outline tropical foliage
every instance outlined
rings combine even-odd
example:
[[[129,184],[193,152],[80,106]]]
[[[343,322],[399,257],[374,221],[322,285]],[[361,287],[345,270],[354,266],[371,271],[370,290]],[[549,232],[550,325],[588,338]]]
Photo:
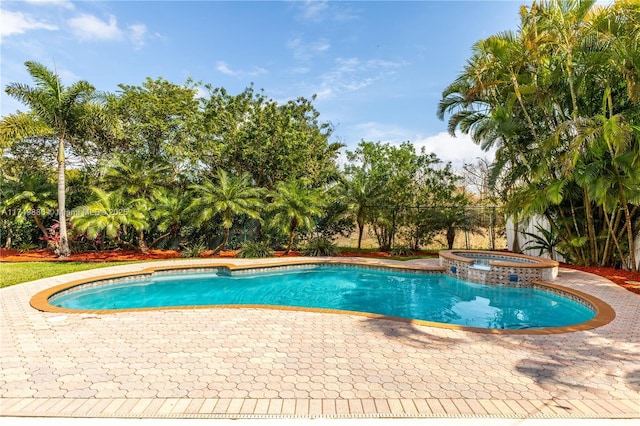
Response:
[[[189,255],[241,248],[241,256],[268,255],[275,249],[307,249],[309,254],[333,251],[334,236],[357,232],[358,251],[365,237],[372,237],[381,249],[409,253],[434,242],[452,248],[457,234],[488,233],[492,249],[505,216],[500,207],[517,223],[542,214],[550,224],[528,248],[561,254],[574,263],[637,267],[633,245],[640,232],[640,11],[637,1],[621,0],[607,7],[596,6],[592,0],[537,1],[521,9],[519,30],[500,33],[477,42],[461,74],[445,89],[437,111],[452,133],[467,133],[485,149],[496,149],[496,162],[467,165],[461,174],[429,152],[417,150],[411,142],[395,144],[363,140],[339,160],[342,144],[333,140],[333,124],[321,120],[314,97],[277,102],[251,86],[237,94],[189,79],[182,84],[147,77],[140,85],[120,85],[116,92],[101,95],[85,80],[64,86],[58,74],[33,61],[25,64],[35,86],[10,82],[4,90],[28,109],[0,118],[1,173],[0,242],[6,247],[47,243],[62,256],[69,255],[71,241],[77,248],[127,248],[144,252],[154,248],[179,248]]]
[[[220,170],[217,175],[216,183],[206,179],[202,184],[192,186],[195,195],[189,209],[199,211],[198,223],[210,220],[217,215],[221,221],[224,232],[223,241],[214,249],[213,254],[219,253],[226,245],[235,216],[245,215],[255,219],[260,217],[259,209],[262,203],[260,190],[251,186],[250,178],[247,173],[237,177],[230,177],[224,170]]]
[[[496,148],[496,161],[492,166],[493,181],[502,179],[508,211],[516,222],[534,215],[544,215],[559,238],[558,247],[571,261],[583,264],[619,264],[628,268],[638,268],[632,244],[640,231],[640,8],[637,1],[618,1],[608,7],[596,6],[594,0],[535,1],[530,7],[521,7],[519,31],[500,33],[475,43],[473,52],[460,76],[444,90],[438,113],[442,119],[447,115],[450,133],[460,131],[468,134],[485,149]]]

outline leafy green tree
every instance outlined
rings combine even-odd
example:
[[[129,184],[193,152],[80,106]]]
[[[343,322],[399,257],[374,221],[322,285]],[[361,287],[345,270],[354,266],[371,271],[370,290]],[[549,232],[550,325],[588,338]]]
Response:
[[[232,95],[222,88],[210,89],[209,98],[204,101],[204,113],[203,134],[200,142],[204,148],[199,150],[207,156],[201,160],[203,164],[208,164],[212,171],[221,168],[232,170],[236,173],[249,173],[256,186],[273,189],[277,182],[292,179],[308,179],[316,186],[335,180],[338,175],[336,161],[341,144],[328,142],[333,130],[329,123],[320,122],[319,113],[312,104],[313,99],[299,98],[280,104],[261,93],[256,93],[251,86],[238,95]]]
[[[325,204],[324,193],[322,189],[314,188],[310,187],[301,180],[290,180],[277,182],[275,192],[271,195],[272,201],[267,209],[273,214],[272,221],[280,226],[281,229],[288,233],[288,243],[285,253],[289,253],[292,248],[296,231],[301,228],[311,229],[314,225],[314,220],[321,215]]]
[[[85,81],[79,81],[67,87],[63,85],[58,74],[36,62],[29,61],[24,64],[35,83],[34,87],[19,83],[9,83],[5,89],[6,93],[20,101],[30,108],[29,113],[16,113],[3,118],[0,125],[0,138],[5,146],[16,140],[35,138],[54,138],[58,141],[57,153],[58,173],[57,177],[58,187],[57,194],[60,241],[58,250],[60,257],[68,257],[70,253],[68,239],[66,216],[66,194],[65,177],[66,143],[75,139],[81,139],[87,133],[87,124],[93,117],[101,113],[95,102],[96,97],[95,88]]]
[[[118,91],[108,97],[108,108],[117,117],[121,124],[121,138],[118,142],[118,150],[138,158],[143,161],[154,161],[166,164],[186,161],[191,145],[195,144],[195,136],[201,119],[197,94],[197,85],[190,81],[182,85],[178,85],[161,78],[154,79],[148,78],[139,86],[121,84]]]
[[[459,208],[465,209],[468,203],[466,198],[457,197],[458,187],[461,182],[461,177],[454,172],[450,163],[444,164],[434,155],[432,154],[423,158],[421,167],[417,169],[413,184],[414,192],[411,204],[412,208],[408,209],[405,221],[405,227],[412,250],[420,250],[420,245],[430,243],[436,235],[444,229],[442,221],[434,220],[434,213],[442,213],[442,209]],[[463,206],[458,205],[463,202]]]
[[[451,194],[455,187],[450,165],[442,165],[440,160],[433,154],[427,154],[423,149],[419,154],[409,141],[396,146],[387,144],[362,141],[354,152],[347,152],[348,164],[345,168],[349,198],[355,212],[359,230],[363,229],[366,222],[371,224],[381,250],[389,250],[394,244],[394,240],[402,229],[413,228],[410,232],[414,248],[418,246],[423,230],[417,223],[419,214],[424,211],[417,207],[433,205],[439,197],[445,199]]]
[[[260,190],[251,185],[250,176],[246,173],[239,176],[231,176],[223,170],[219,170],[216,177],[216,181],[206,180],[200,184],[192,185],[191,188],[194,193],[194,200],[190,206],[190,211],[199,211],[198,223],[209,221],[217,215],[221,218],[224,234],[222,242],[213,250],[214,254],[218,253],[226,246],[234,220],[237,216],[244,215],[256,219],[260,218],[259,210],[263,203]]]

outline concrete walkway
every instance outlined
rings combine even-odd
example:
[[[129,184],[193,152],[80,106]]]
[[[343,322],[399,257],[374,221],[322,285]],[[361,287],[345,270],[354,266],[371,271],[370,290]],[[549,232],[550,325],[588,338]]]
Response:
[[[287,417],[403,417],[614,418],[640,418],[640,297],[594,275],[562,269],[556,283],[594,295],[616,309],[616,319],[603,327],[583,332],[549,335],[494,335],[422,326],[390,320],[324,313],[254,309],[199,309],[128,312],[107,315],[71,314],[65,316],[33,310],[28,302],[35,293],[62,282],[108,273],[139,271],[148,265],[204,264],[200,261],[165,261],[80,272],[1,289],[0,414],[4,416],[197,418],[202,417],[236,418]],[[242,263],[232,258],[223,263]],[[425,265],[434,261],[413,261]]]

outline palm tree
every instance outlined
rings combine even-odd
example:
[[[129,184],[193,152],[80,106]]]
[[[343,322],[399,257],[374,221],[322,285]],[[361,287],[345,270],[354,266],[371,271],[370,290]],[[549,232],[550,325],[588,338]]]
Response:
[[[221,216],[224,233],[222,242],[213,250],[213,254],[219,253],[227,244],[234,218],[241,215],[246,215],[257,220],[261,217],[258,210],[262,205],[261,190],[252,186],[250,176],[247,172],[239,176],[230,176],[223,170],[219,170],[216,177],[216,181],[206,180],[201,184],[190,186],[194,193],[194,200],[189,207],[189,211],[199,211],[198,223],[211,220],[217,213]]]
[[[38,228],[43,234],[42,238],[48,241],[49,234],[43,222],[43,218],[48,216],[54,211],[56,206],[55,197],[55,185],[47,179],[47,177],[41,174],[27,174],[22,176],[18,182],[11,182],[10,187],[12,188],[3,188],[3,192],[8,189],[10,196],[3,200],[1,208],[3,213],[13,212],[10,216],[14,216],[20,218],[32,217]]]
[[[608,167],[596,169],[585,165],[603,155],[594,142],[603,138],[604,127],[614,129],[626,119],[632,127],[637,124],[638,81],[640,77],[634,64],[639,60],[637,2],[624,1],[605,9],[594,7],[594,0],[560,0],[555,1],[535,1],[530,8],[521,8],[521,25],[516,34],[502,33],[477,43],[463,72],[444,92],[438,111],[440,118],[449,113],[449,130],[453,135],[457,129],[468,134],[484,148],[497,147],[496,161],[492,167],[493,175],[505,178],[509,212],[519,218],[541,213],[548,219],[580,263],[595,263],[601,255],[602,240],[615,242],[615,235],[601,236],[598,231],[607,215],[595,191],[589,185],[603,188],[603,171],[612,170],[617,177],[618,205],[607,207],[613,211],[619,207],[623,211],[628,245],[632,245],[633,230],[629,226],[634,215],[634,191],[623,190],[622,181],[636,182],[631,176],[634,162],[630,160],[638,141],[624,137],[624,132],[616,131],[608,143]],[[599,173],[588,177],[579,168]],[[610,105],[602,114],[600,104]],[[615,158],[623,160],[619,169]],[[620,233],[612,225],[611,234]]]
[[[94,199],[86,205],[76,209],[72,212],[71,219],[76,231],[85,232],[89,238],[95,239],[103,231],[108,237],[113,239],[120,245],[138,251],[139,247],[121,238],[126,233],[126,227],[130,226],[136,230],[145,229],[149,226],[145,215],[146,211],[138,209],[135,200],[127,203],[123,198],[121,193],[117,191],[107,192],[99,188],[93,187]]]
[[[376,199],[380,192],[381,186],[381,182],[368,178],[364,171],[358,171],[348,179],[343,180],[342,184],[343,192],[345,198],[351,211],[355,216],[358,229],[358,242],[357,249],[360,253],[364,228]]]
[[[150,199],[154,191],[167,186],[173,179],[174,173],[170,165],[161,162],[156,159],[150,160],[146,160],[132,156],[117,156],[105,166],[101,174],[101,179],[105,186],[110,190],[120,190],[126,195],[135,198]]]
[[[453,247],[457,231],[459,230],[474,234],[482,234],[480,217],[474,212],[468,209],[471,201],[469,196],[465,193],[459,193],[451,198],[450,205],[433,211],[433,220],[437,228],[444,230],[448,248],[450,251]]]
[[[86,81],[79,81],[67,87],[63,85],[59,75],[37,62],[28,61],[24,64],[35,83],[35,88],[21,83],[11,83],[6,86],[5,90],[7,94],[17,99],[29,107],[31,111],[25,114],[19,113],[4,117],[0,126],[0,138],[4,141],[26,139],[32,137],[52,137],[57,139],[58,145],[57,161],[58,165],[58,188],[57,192],[60,241],[58,251],[59,257],[68,257],[70,253],[66,222],[65,175],[65,143],[81,136],[86,125],[90,114],[95,114],[96,110],[92,107],[95,96],[95,88]]]
[[[289,235],[288,243],[285,254],[289,253],[292,247],[296,230],[301,227],[306,228],[312,228],[314,218],[322,214],[322,208],[325,203],[323,199],[324,191],[314,188],[310,188],[301,180],[289,180],[276,183],[276,191],[272,194],[273,200],[269,206],[269,210],[274,213],[273,221],[281,226]]]
[[[101,179],[108,190],[119,191],[126,200],[137,200],[137,209],[144,211],[149,214],[153,204],[155,204],[154,193],[161,191],[173,180],[173,170],[169,165],[155,160],[146,160],[130,156],[126,157],[120,156],[110,161],[103,170]],[[145,228],[139,228],[138,233],[138,242],[139,250],[144,253],[149,249],[145,237]]]
[[[153,249],[159,243],[169,237],[178,235],[181,225],[189,214],[188,208],[190,203],[189,198],[183,194],[173,193],[164,188],[153,191],[154,208],[151,213],[152,217],[157,221],[157,229],[164,233],[149,244],[149,249]]]

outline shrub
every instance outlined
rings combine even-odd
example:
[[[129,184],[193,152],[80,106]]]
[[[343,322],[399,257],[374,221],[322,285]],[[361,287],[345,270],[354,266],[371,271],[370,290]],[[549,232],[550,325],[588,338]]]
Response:
[[[239,252],[236,255],[237,258],[255,258],[272,257],[274,254],[268,242],[246,242],[241,248]]]
[[[19,245],[18,248],[19,253],[25,253],[35,249],[40,248],[36,245],[31,243],[23,243]]]
[[[190,258],[200,257],[203,252],[207,250],[207,248],[205,244],[201,242],[197,242],[199,243],[194,243],[193,245],[187,246],[182,249],[181,254],[182,257],[192,257]]]
[[[397,246],[393,248],[392,248],[390,252],[391,256],[409,256],[413,255],[413,252],[409,247],[405,246]]]
[[[336,256],[339,252],[335,244],[329,239],[325,237],[318,237],[310,240],[302,251],[302,254],[306,256]]]

